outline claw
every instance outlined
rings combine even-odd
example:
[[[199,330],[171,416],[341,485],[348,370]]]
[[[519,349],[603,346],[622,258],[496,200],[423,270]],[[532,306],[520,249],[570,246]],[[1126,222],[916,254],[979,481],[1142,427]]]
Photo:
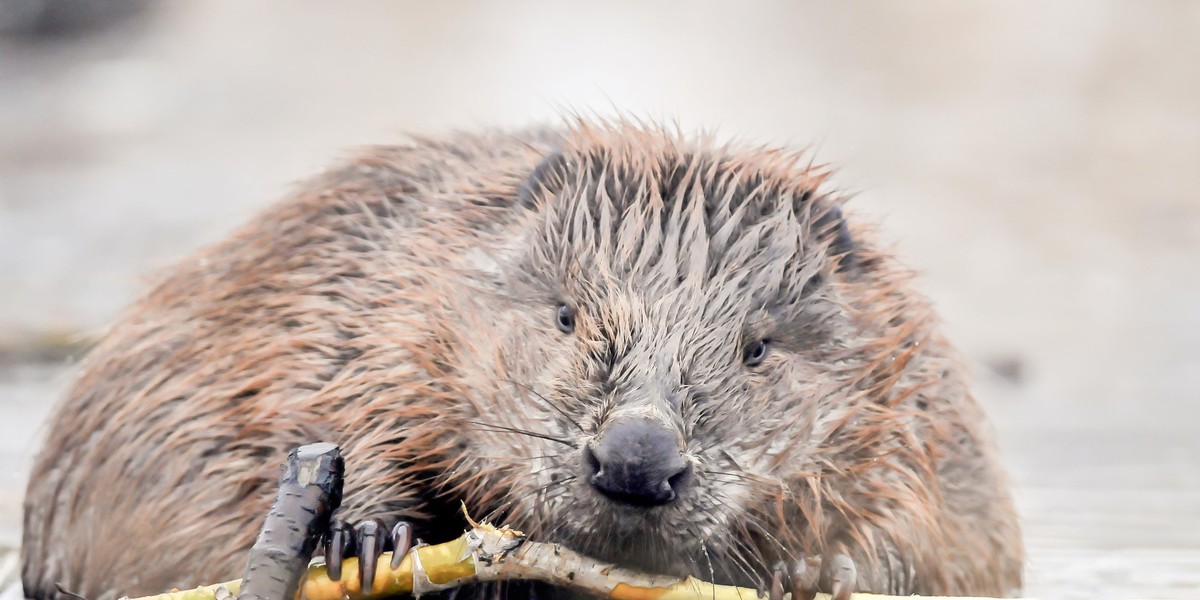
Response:
[[[773,573],[769,589],[769,595],[768,600],[784,600],[785,587],[788,577],[786,564],[781,561],[776,564],[773,569]]]
[[[334,581],[340,580],[342,562],[346,558],[354,554],[354,537],[352,528],[342,520],[333,520],[330,525],[326,538],[325,549],[325,562],[328,576]]]
[[[838,554],[833,557],[830,573],[830,584],[831,600],[849,600],[857,580],[856,568],[852,560],[844,554]]]
[[[401,521],[394,526],[391,533],[391,539],[392,555],[390,566],[393,570],[397,569],[410,550],[412,545],[412,528],[407,522]]]
[[[789,573],[792,586],[792,600],[813,600],[817,594],[821,570],[821,558],[799,554]]]
[[[373,519],[368,519],[359,523],[355,531],[358,543],[359,557],[359,576],[363,593],[372,590],[374,581],[378,558],[384,550],[385,539],[384,534],[385,528],[380,521]]]

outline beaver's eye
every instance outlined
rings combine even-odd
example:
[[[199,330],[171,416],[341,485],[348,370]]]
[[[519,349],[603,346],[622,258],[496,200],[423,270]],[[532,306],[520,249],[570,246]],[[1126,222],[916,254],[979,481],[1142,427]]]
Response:
[[[557,311],[556,324],[559,329],[566,333],[570,333],[574,330],[575,324],[575,311],[565,304],[560,304]]]
[[[743,356],[743,363],[747,366],[756,366],[762,363],[768,352],[770,341],[769,339],[761,339],[750,344],[744,349]]]

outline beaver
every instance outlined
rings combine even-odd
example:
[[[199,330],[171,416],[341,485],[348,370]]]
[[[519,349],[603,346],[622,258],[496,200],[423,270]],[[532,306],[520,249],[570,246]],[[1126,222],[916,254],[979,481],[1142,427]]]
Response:
[[[453,133],[367,149],[309,180],[241,229],[171,268],[96,344],[52,418],[24,500],[23,585],[32,598],[60,598],[55,584],[97,600],[237,578],[274,493],[279,467],[290,448],[320,439],[339,444],[346,458],[345,499],[325,545],[334,563],[356,552],[372,560],[380,551],[380,528],[394,527],[396,538],[442,541],[462,534],[460,507],[602,560],[659,573],[810,595],[818,588],[844,598],[850,590],[897,594],[1004,595],[1020,591],[1023,549],[1006,472],[962,361],[942,333],[930,301],[912,289],[912,273],[873,241],[875,229],[843,209],[848,196],[831,188],[830,174],[805,151],[728,141],[631,119],[566,118],[562,124],[514,130]]]

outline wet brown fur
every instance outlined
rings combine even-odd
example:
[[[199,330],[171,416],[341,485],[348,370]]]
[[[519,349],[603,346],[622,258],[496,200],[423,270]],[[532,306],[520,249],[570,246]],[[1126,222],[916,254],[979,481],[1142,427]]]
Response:
[[[894,593],[1007,595],[1021,588],[1022,545],[1009,493],[985,420],[927,301],[909,288],[910,275],[874,244],[866,227],[844,220],[820,170],[799,153],[694,140],[652,125],[579,120],[562,129],[426,138],[406,147],[378,147],[308,183],[228,239],[187,259],[129,311],[90,354],[77,380],[54,414],[27,491],[23,559],[27,594],[54,597],[54,582],[92,598],[143,594],[236,578],[271,499],[282,459],[291,447],[320,439],[339,443],[347,459],[345,518],[409,519],[428,542],[461,533],[457,504],[592,555],[667,572],[754,586],[778,558],[846,551],[856,562],[862,589]],[[619,506],[593,492],[581,478],[579,448],[615,416],[633,411],[664,421],[680,432],[696,475],[676,503],[647,510]],[[745,343],[770,337],[773,352],[756,368],[740,363]],[[554,328],[559,301],[579,311],[573,335]]]

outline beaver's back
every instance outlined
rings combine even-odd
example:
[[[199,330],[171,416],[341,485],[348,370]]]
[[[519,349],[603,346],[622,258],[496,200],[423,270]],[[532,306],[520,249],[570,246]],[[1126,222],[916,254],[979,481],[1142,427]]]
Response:
[[[404,460],[384,443],[393,438],[397,405],[417,417],[431,412],[426,370],[420,359],[396,364],[396,352],[425,346],[426,328],[420,325],[430,277],[439,277],[439,294],[454,283],[444,275],[463,248],[488,243],[475,232],[504,224],[520,183],[546,150],[534,137],[483,136],[373,150],[344,167],[318,177],[225,242],[190,257],[130,310],[89,354],[78,377],[48,422],[48,436],[34,466],[25,501],[23,580],[28,596],[55,597],[55,583],[94,599],[145,594],[236,577],[272,497],[282,459],[291,447],[321,439],[340,443],[350,463],[347,492],[386,475],[386,462]],[[356,469],[356,458],[378,454],[375,467]],[[413,390],[422,390],[422,403],[405,403]],[[437,432],[428,432],[425,446],[439,444]]]

